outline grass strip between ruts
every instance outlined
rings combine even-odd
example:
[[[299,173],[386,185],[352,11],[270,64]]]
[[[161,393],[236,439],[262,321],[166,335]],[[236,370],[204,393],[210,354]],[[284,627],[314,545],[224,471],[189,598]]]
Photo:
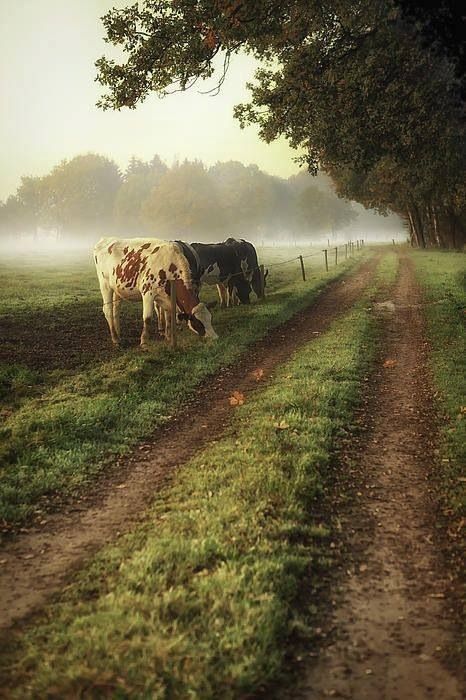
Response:
[[[125,454],[138,442],[168,420],[181,402],[187,398],[201,381],[222,367],[229,365],[246,351],[248,346],[312,301],[328,282],[339,277],[353,264],[352,260],[326,273],[319,270],[311,273],[306,283],[282,279],[280,289],[274,288],[264,303],[218,311],[216,326],[220,336],[216,343],[204,343],[187,331],[180,335],[178,348],[174,353],[165,343],[159,343],[147,354],[136,349],[122,352],[112,359],[66,377],[43,392],[39,397],[26,399],[3,422],[0,432],[0,522],[23,523],[35,513],[48,508],[49,497],[53,495],[67,496],[76,492],[95,478],[115,455]],[[18,384],[18,367],[12,374],[12,367],[5,369],[3,380]],[[31,381],[27,372],[25,382]]]
[[[105,549],[64,595],[62,601],[49,607],[41,620],[13,643],[4,657],[3,685],[13,698],[46,697],[230,698],[242,696],[277,678],[283,668],[286,641],[294,630],[305,631],[319,605],[318,594],[321,576],[332,564],[329,523],[315,517],[321,498],[332,480],[332,456],[339,437],[351,429],[352,413],[375,352],[377,324],[367,305],[374,288],[324,335],[298,351],[293,358],[276,372],[271,384],[236,408],[228,436],[210,446],[177,473],[174,485],[159,493],[144,526]],[[293,606],[304,581],[308,603],[299,614]],[[395,275],[393,260],[388,256],[378,280]]]

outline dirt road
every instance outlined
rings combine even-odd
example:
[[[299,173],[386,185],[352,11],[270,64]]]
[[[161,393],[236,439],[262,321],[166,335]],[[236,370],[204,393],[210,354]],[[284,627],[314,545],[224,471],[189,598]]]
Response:
[[[398,283],[391,300],[395,304],[382,304],[379,312],[384,315],[384,343],[374,390],[363,417],[368,432],[351,456],[362,484],[357,495],[357,503],[345,518],[344,526],[351,534],[349,545],[352,551],[362,553],[355,564],[349,563],[332,618],[323,634],[332,641],[322,648],[319,659],[306,672],[303,687],[290,695],[297,700],[320,700],[331,697],[359,700],[459,700],[463,697],[459,681],[442,663],[441,659],[452,640],[452,619],[445,602],[446,575],[434,537],[435,506],[427,479],[428,472],[435,463],[436,421],[433,412],[433,396],[428,373],[428,350],[423,327],[421,299],[409,261],[404,257]]]
[[[357,299],[372,277],[376,260],[372,259],[359,267],[355,273],[331,284],[321,293],[316,301],[285,324],[276,328],[250,349],[246,357],[230,368],[209,379],[177,416],[149,442],[140,446],[133,457],[117,467],[111,477],[101,481],[86,500],[74,504],[63,512],[48,516],[46,525],[20,534],[0,549],[0,627],[6,628],[38,608],[54,593],[61,589],[73,571],[80,567],[92,554],[119,534],[130,529],[143,515],[155,492],[161,488],[175,468],[181,465],[206,444],[221,435],[230,418],[232,409],[227,398],[236,390],[246,394],[264,385],[274,368],[289,358],[292,352],[327,329],[333,320],[347,311]],[[263,379],[258,383],[253,371],[259,367],[263,371]]]

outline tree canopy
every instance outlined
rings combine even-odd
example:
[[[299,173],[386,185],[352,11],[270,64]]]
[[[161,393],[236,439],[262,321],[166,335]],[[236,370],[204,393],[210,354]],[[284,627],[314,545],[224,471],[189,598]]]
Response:
[[[466,242],[466,197],[464,179],[466,159],[464,44],[455,40],[464,33],[464,13],[456,0],[441,0],[434,5],[406,0],[293,0],[284,4],[277,0],[149,0],[121,9],[113,9],[102,18],[108,41],[123,49],[124,60],[120,63],[103,57],[97,61],[99,82],[107,89],[99,104],[104,108],[134,107],[153,91],[163,95],[177,89],[186,90],[200,79],[213,76],[219,58],[224,62],[216,85],[220,88],[232,54],[242,51],[251,52],[261,63],[251,88],[252,102],[236,107],[236,114],[242,125],[257,123],[266,142],[283,135],[304,154],[302,159],[313,173],[319,168],[330,174],[340,194],[382,211],[395,211],[405,218],[414,244],[459,246]]]

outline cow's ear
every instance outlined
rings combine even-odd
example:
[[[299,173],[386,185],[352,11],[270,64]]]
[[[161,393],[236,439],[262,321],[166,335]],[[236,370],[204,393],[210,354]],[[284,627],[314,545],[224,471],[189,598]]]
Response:
[[[207,302],[205,305],[208,309],[211,309],[217,306],[217,300],[212,300],[214,301]]]
[[[269,273],[269,269],[267,268],[264,274],[264,280],[266,279]]]
[[[178,312],[177,315],[178,320],[181,321],[185,321],[189,320],[190,316],[190,315],[184,312]]]

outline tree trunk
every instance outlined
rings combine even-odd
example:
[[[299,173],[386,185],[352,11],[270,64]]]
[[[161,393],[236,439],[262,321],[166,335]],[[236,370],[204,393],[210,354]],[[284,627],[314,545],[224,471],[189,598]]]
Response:
[[[441,236],[437,210],[435,206],[431,204],[428,208],[433,233],[433,237],[438,248],[444,247],[443,241],[443,237]]]
[[[410,242],[412,247],[419,247],[419,244],[414,223],[413,217],[411,211],[408,206],[407,210],[407,217],[409,229],[410,237]]]
[[[423,227],[422,221],[417,207],[415,204],[411,204],[409,208],[410,216],[410,220],[412,224],[416,239],[417,246],[421,248],[426,248],[426,242]]]

